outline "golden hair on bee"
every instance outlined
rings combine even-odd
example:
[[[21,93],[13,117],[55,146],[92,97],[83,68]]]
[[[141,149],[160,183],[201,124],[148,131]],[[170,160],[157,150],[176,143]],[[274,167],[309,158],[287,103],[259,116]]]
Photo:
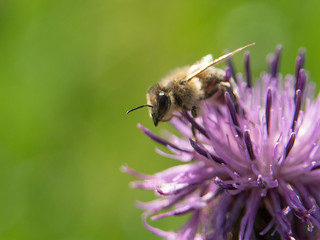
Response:
[[[165,76],[156,84],[148,89],[147,94],[147,104],[141,105],[126,112],[129,113],[133,111],[144,107],[148,107],[150,116],[153,120],[155,127],[160,122],[168,121],[173,117],[175,112],[190,111],[194,118],[200,115],[201,111],[201,106],[200,101],[208,99],[212,99],[212,102],[218,104],[224,104],[224,94],[227,90],[237,102],[238,94],[235,89],[235,82],[232,78],[228,81],[225,80],[225,71],[221,69],[213,67],[216,64],[229,58],[233,55],[255,44],[256,43],[252,43],[226,54],[214,60],[210,54],[191,65],[179,68],[169,73]]]

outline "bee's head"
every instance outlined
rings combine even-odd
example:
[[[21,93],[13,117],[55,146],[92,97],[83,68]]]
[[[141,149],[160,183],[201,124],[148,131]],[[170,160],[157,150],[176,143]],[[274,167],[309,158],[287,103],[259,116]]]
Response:
[[[160,121],[167,121],[171,119],[172,118],[171,107],[171,98],[169,94],[165,91],[161,89],[160,89],[158,85],[157,85],[150,88],[149,89],[147,93],[147,104],[151,106],[149,109],[150,116],[152,117],[155,127],[158,123]]]
[[[154,86],[149,88],[149,89],[147,93],[147,104],[142,105],[134,108],[127,111],[127,114],[138,109],[145,107],[149,107],[149,113],[153,120],[155,126],[157,126],[160,121],[168,121],[172,118],[173,114],[173,110],[174,106],[170,103],[175,102],[171,100],[172,96],[165,89],[161,89],[158,84]]]

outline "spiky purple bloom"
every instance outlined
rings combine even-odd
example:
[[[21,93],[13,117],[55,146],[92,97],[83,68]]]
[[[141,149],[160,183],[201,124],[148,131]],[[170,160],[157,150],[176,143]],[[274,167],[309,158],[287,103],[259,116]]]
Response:
[[[226,105],[217,107],[206,103],[203,116],[196,119],[191,118],[188,113],[184,113],[182,119],[174,118],[170,121],[182,136],[168,135],[165,140],[140,125],[138,126],[146,135],[160,144],[166,146],[172,153],[165,153],[157,148],[157,152],[164,156],[179,160],[182,164],[152,175],[141,174],[125,166],[122,170],[142,180],[131,183],[132,187],[156,191],[158,199],[145,203],[138,202],[138,206],[146,211],[143,216],[145,226],[154,233],[166,239],[239,239],[243,240],[260,239],[320,239],[320,150],[320,95],[314,100],[314,87],[310,82],[303,67],[305,54],[301,51],[297,58],[295,76],[289,75],[283,78],[278,72],[281,48],[277,47],[275,55],[269,61],[269,73],[263,73],[252,87],[248,52],[245,56],[246,80],[241,74],[237,75],[238,90],[240,97],[238,110],[228,93],[225,93]],[[187,213],[191,214],[189,220],[177,231],[164,231],[149,225],[148,221]],[[225,78],[232,76],[232,69],[228,67]],[[196,142],[194,138],[191,125],[196,131]]]

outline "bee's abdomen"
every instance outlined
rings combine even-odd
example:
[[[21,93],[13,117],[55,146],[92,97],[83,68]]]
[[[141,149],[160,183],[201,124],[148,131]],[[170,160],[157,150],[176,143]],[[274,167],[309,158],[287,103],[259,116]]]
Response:
[[[219,84],[225,80],[225,73],[223,70],[215,68],[212,67],[199,76],[202,80],[202,90],[204,93],[204,97],[205,99],[210,97],[217,93],[217,92],[222,91],[226,88],[225,87],[223,87]]]

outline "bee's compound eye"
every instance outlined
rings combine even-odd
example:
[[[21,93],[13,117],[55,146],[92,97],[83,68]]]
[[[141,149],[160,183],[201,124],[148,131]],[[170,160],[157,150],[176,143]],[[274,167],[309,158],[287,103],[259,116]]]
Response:
[[[170,106],[168,106],[169,104],[169,100],[168,96],[164,95],[159,95],[159,109],[166,109]]]
[[[164,93],[165,92],[161,92],[159,93],[158,106],[158,115],[159,119],[162,119],[170,107],[171,102],[169,96]]]

